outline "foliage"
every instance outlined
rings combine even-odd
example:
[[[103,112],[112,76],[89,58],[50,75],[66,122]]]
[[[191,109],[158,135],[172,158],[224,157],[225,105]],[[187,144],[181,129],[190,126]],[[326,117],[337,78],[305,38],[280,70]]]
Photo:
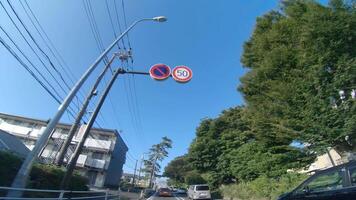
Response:
[[[61,180],[64,175],[64,170],[56,166],[51,165],[35,164],[31,171],[30,178],[27,184],[27,188],[48,189],[59,190]],[[22,161],[19,157],[11,153],[0,151],[0,186],[10,186],[15,176],[21,165]],[[71,180],[70,187],[69,185],[70,190],[88,190],[87,184],[88,180],[86,178],[79,175],[75,173]],[[35,195],[28,192],[27,197],[41,197],[37,194]],[[43,194],[42,197],[48,197],[48,194]]]
[[[149,180],[152,180],[152,177],[160,172],[161,167],[159,163],[160,162],[165,158],[168,156],[168,149],[172,148],[172,140],[167,137],[163,137],[161,142],[157,144],[152,145],[149,152],[149,156],[147,160],[144,160],[144,167],[143,171],[146,172],[146,175],[149,174]]]
[[[256,28],[250,40],[245,43],[242,63],[251,70],[241,79],[242,84],[239,88],[247,102],[247,110],[252,128],[260,140],[287,145],[292,140],[298,140],[310,144],[310,150],[320,152],[325,151],[326,147],[335,146],[341,149],[349,150],[353,148],[345,140],[345,136],[349,136],[355,143],[356,135],[356,123],[354,119],[356,111],[355,100],[351,98],[350,91],[356,87],[356,36],[356,22],[355,7],[351,7],[339,0],[330,1],[330,7],[324,6],[314,1],[298,0],[283,1],[281,12],[273,11],[257,19]],[[341,91],[345,93],[344,97],[339,96]]]
[[[189,161],[186,155],[182,156],[177,157],[169,163],[168,164],[165,168],[164,171],[163,176],[168,177],[178,183],[183,183],[185,182],[185,178],[188,172],[192,171],[193,169],[189,162]]]
[[[283,175],[283,176],[277,179],[273,178],[269,178],[265,176],[262,176],[252,181],[248,182],[242,182],[238,184],[224,185],[220,188],[224,198],[229,199],[252,200],[250,199],[257,200],[268,200],[275,199],[282,194],[292,190],[304,180],[307,178],[307,175],[292,173]]]
[[[301,168],[313,158],[307,155],[303,150],[292,147],[286,144],[282,144],[274,143],[270,144],[265,142],[264,140],[260,141],[256,135],[249,128],[250,125],[248,120],[246,120],[246,108],[242,107],[237,107],[224,111],[217,119],[205,119],[197,129],[197,136],[191,145],[188,156],[193,166],[193,168],[204,174],[204,179],[208,181],[213,188],[217,188],[222,184],[227,184],[239,181],[247,181],[255,179],[262,175],[269,177],[277,177],[286,173],[288,169]]]
[[[356,140],[356,100],[352,98],[351,91],[356,88],[356,13],[354,1],[331,0],[328,5],[323,5],[313,0],[286,0],[281,2],[281,9],[272,11],[258,18],[251,38],[245,43],[241,63],[250,70],[241,78],[241,84],[237,89],[244,95],[245,105],[223,111],[221,115],[214,119],[209,118],[202,120],[196,131],[196,137],[191,143],[187,157],[193,171],[202,176],[213,188],[218,188],[222,184],[232,184],[239,194],[248,196],[255,193],[259,195],[255,198],[267,197],[271,198],[288,189],[287,184],[291,186],[300,180],[296,176],[287,174],[287,169],[298,169],[308,166],[318,154],[323,154],[328,147],[335,147],[340,151],[354,151]],[[184,170],[180,170],[175,174],[170,174],[173,179],[182,180]],[[303,148],[290,145],[297,140],[306,146]]]

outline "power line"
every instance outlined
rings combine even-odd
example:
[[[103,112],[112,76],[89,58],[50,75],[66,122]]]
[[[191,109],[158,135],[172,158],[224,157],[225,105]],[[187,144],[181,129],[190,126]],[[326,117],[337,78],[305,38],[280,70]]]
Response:
[[[106,7],[109,17],[111,26],[113,30],[114,37],[116,40],[117,36],[114,25],[110,9],[109,10],[108,0],[105,0]],[[121,48],[118,42],[117,44],[119,51]]]
[[[76,78],[73,73],[70,69],[57,49],[49,37],[44,29],[36,16],[27,2],[27,0],[23,1],[20,1],[20,3],[24,10],[26,14],[42,39],[47,47],[50,51],[52,55],[56,60],[64,72],[68,77],[72,84],[75,84],[74,80],[76,80]],[[24,1],[27,8],[27,9],[25,7],[23,3]],[[30,16],[31,13],[32,18]],[[27,11],[28,8],[29,12]],[[33,17],[34,20],[32,20]],[[36,23],[37,25],[37,26],[35,25]],[[41,33],[42,31],[43,35]],[[46,41],[47,39],[48,43]],[[38,26],[39,28],[36,27]],[[62,64],[63,62],[63,66]]]
[[[28,73],[42,86],[47,92],[48,93],[59,103],[61,102],[56,96],[56,95],[52,93],[49,89],[37,76],[21,59],[11,48],[3,39],[0,35],[0,41],[2,44],[12,55],[21,65],[21,66],[25,68]]]
[[[50,52],[66,75],[74,86],[76,78],[71,70],[55,46],[52,41],[49,37],[41,24],[36,16],[27,2],[27,0],[24,0],[26,6],[25,7],[22,1],[20,1],[20,3],[27,16],[32,24],[35,28],[38,34],[39,34],[42,39],[44,43],[50,51]],[[77,94],[76,97],[77,103],[79,106],[79,100]],[[83,99],[85,97],[81,91],[78,93],[81,94]],[[28,13],[27,8],[29,11]],[[40,33],[42,32],[43,34]]]
[[[45,77],[40,71],[30,60],[23,52],[7,33],[1,26],[1,29],[15,46],[16,48],[21,54],[44,80],[54,92],[54,94],[40,79],[28,66],[11,48],[1,37],[1,42],[7,49],[20,63],[41,86],[50,94],[52,98],[54,98],[56,102],[60,104],[63,99],[61,96],[53,86]],[[29,43],[25,36],[22,33],[7,11],[3,4],[0,2],[1,5],[12,22],[23,38],[29,46],[33,52],[41,62],[43,65],[51,75],[53,79],[55,79],[57,84],[60,85],[59,83],[43,62],[39,55],[36,52]],[[54,66],[50,60],[48,56],[41,48],[37,42],[33,37],[25,25],[19,17],[16,12],[13,8],[11,4],[8,2],[11,8],[24,28],[31,38],[32,40],[40,50],[47,58],[53,67],[56,71],[61,77],[62,81],[66,83],[66,82],[58,70]],[[46,42],[43,36],[39,31],[30,17],[26,10],[25,11],[29,18],[43,40]],[[75,118],[73,109],[70,105],[68,111],[67,109],[67,113],[71,115],[72,118]],[[98,127],[102,128],[97,122]],[[53,51],[51,50],[52,54],[55,56]],[[45,45],[50,49],[48,44]],[[98,145],[104,146],[102,143]],[[66,93],[63,87],[62,90]],[[68,85],[66,86],[70,89]],[[22,5],[24,9],[24,5]],[[78,107],[79,109],[79,104]]]
[[[50,65],[60,78],[69,90],[71,89],[67,82],[65,80],[62,75],[59,71],[54,65],[49,57],[43,50],[39,45],[28,29],[27,27],[19,16],[18,14],[12,5],[9,0],[7,0],[8,4],[18,20],[21,24],[27,33],[30,37],[33,42],[37,47],[43,55],[48,61]]]
[[[34,53],[41,63],[45,69],[48,74],[52,77],[55,82],[60,88],[65,95],[68,92],[62,86],[62,84],[57,79],[38,54],[26,38],[24,34],[22,32],[5,7],[1,1],[0,0],[0,4],[1,6],[4,10],[6,14],[9,18],[14,26],[26,43],[30,48],[33,53]],[[29,31],[27,27],[23,22],[14,9],[9,1],[8,2],[9,6],[16,16],[16,17],[20,22],[22,26],[25,30],[28,35],[29,35],[31,39],[42,53],[43,53],[48,60],[52,66],[52,68],[56,69],[52,62],[51,61],[48,56],[42,49],[36,41],[32,35]],[[58,70],[56,71],[59,76],[61,76],[61,79],[69,89],[71,89],[70,88],[59,71]],[[79,104],[78,105],[74,105],[79,109]],[[57,94],[57,90],[55,90],[56,92]],[[60,96],[59,93],[58,96]]]
[[[128,107],[129,115],[130,113],[131,123],[132,125],[135,133],[138,134],[138,132],[136,120],[133,109],[132,103],[130,99],[130,94],[129,96],[130,91],[128,87],[128,79],[126,78],[129,78],[125,76],[123,79],[125,92],[125,95]]]
[[[87,16],[89,21],[91,21],[92,25],[91,27],[92,29],[92,33],[96,35],[97,40],[96,40],[99,50],[100,53],[104,51],[105,50],[100,33],[100,32],[98,28],[97,24],[92,7],[91,2],[92,1],[88,0],[85,2],[87,3],[86,6],[87,6],[88,14]],[[104,58],[104,63],[107,64],[109,59],[108,58],[106,55]]]
[[[122,30],[120,20],[118,9],[117,1],[115,0],[114,1],[114,10],[116,15],[116,19],[119,29],[120,33],[122,33]],[[123,48],[126,49],[125,43],[123,38],[122,40]]]
[[[136,109],[136,113],[138,121],[138,123],[137,121],[140,131],[142,131],[142,123],[141,116],[140,112],[138,99],[137,96],[136,83],[134,74],[131,75],[132,81],[132,85],[133,95],[133,99]],[[133,69],[133,65],[131,68]],[[128,62],[127,64],[129,65]],[[129,77],[130,79],[130,74]]]
[[[14,41],[9,35],[3,28],[4,27],[0,26],[0,29],[4,32],[7,37],[15,47],[28,62],[35,70],[40,76],[54,92],[57,96],[61,96],[60,95],[50,82],[44,76],[40,71],[31,61],[24,53]],[[15,54],[14,54],[7,48],[11,47],[9,45],[5,46],[5,41],[3,44],[8,50],[15,58],[19,58],[19,56]],[[32,71],[30,74],[32,75]],[[31,71],[26,70],[29,72]]]
[[[46,91],[57,103],[61,104],[61,100],[59,99],[62,97],[58,98],[43,82],[40,79],[29,67],[13,50],[3,39],[0,35],[0,41],[1,43],[10,53],[21,65],[24,68]],[[72,112],[70,111],[66,111],[69,112],[72,116],[74,119],[74,116]]]
[[[127,29],[128,26],[127,25],[126,15],[125,6],[124,0],[121,0],[122,4],[123,15],[124,19],[125,28]],[[129,47],[131,49],[130,39],[129,38],[129,34],[128,33],[126,34],[127,38]]]
[[[7,10],[4,6],[0,0],[0,4],[5,11],[5,12],[11,21],[12,23],[20,34],[32,51],[40,61],[43,66],[44,66],[46,70],[59,86],[62,90],[63,91],[65,92],[64,88],[61,85],[51,72],[48,68],[44,63],[41,58],[36,52],[33,48],[32,46],[23,34],[22,32],[17,25],[10,15]]]

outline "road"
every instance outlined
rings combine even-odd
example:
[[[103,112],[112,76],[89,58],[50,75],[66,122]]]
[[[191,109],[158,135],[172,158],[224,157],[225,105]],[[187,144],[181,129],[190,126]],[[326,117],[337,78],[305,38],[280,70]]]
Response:
[[[185,195],[173,194],[173,197],[159,197],[157,193],[155,194],[146,200],[188,200],[187,196]]]

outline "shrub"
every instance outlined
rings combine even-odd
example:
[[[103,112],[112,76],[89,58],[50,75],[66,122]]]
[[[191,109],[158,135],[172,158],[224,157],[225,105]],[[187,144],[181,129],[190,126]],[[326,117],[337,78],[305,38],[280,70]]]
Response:
[[[59,190],[61,180],[64,175],[64,170],[61,168],[53,165],[35,164],[30,174],[30,178],[27,184],[27,188]],[[13,154],[8,152],[0,151],[0,186],[10,186],[16,174],[20,167],[22,162],[21,158]],[[70,190],[88,190],[87,184],[88,180],[86,178],[75,173],[72,178],[69,187]],[[49,194],[34,194],[26,193],[26,196],[31,197],[49,197]],[[0,191],[0,196],[4,196],[4,191]]]
[[[254,200],[266,200],[277,199],[278,196],[293,189],[304,180],[308,177],[304,174],[290,173],[287,174],[282,176],[277,179],[273,178],[269,178],[264,176],[262,176],[252,181],[248,182],[242,182],[238,184],[228,185],[223,185],[220,189],[225,199]]]

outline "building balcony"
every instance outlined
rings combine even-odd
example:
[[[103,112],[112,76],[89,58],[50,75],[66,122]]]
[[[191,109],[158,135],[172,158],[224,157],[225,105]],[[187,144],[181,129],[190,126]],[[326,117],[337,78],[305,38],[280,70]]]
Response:
[[[112,141],[102,140],[90,138],[87,138],[84,145],[86,148],[95,150],[100,151],[109,152],[112,148]]]
[[[81,167],[85,167],[85,165],[88,159],[88,156],[86,155],[80,154],[76,163],[76,166]]]
[[[91,168],[94,168],[104,170],[106,165],[106,161],[104,160],[98,159],[88,158],[86,161],[85,165]]]

